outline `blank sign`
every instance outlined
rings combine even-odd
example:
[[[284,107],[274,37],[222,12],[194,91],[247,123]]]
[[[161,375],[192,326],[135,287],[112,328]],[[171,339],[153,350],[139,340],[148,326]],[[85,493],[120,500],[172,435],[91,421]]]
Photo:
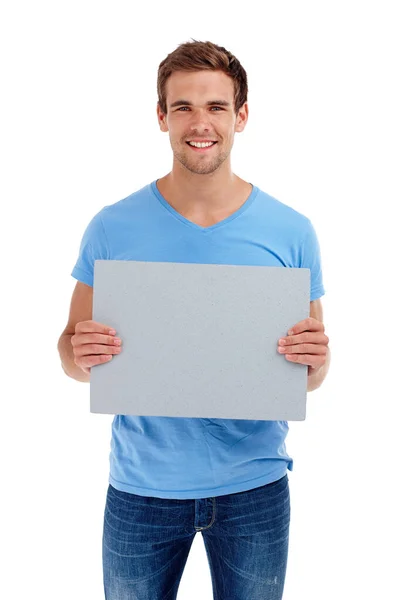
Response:
[[[96,413],[153,416],[275,420],[305,420],[307,384],[307,366],[290,362],[277,351],[278,341],[293,325],[309,316],[310,302],[310,270],[298,268],[113,260],[96,260],[94,272],[93,320],[114,328],[122,341],[122,352],[107,363],[92,367],[90,381],[90,411]]]

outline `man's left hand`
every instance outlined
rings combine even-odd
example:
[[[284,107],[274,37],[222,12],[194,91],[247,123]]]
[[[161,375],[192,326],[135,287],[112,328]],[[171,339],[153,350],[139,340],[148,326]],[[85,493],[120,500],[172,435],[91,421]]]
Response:
[[[278,343],[278,351],[285,355],[286,359],[290,361],[308,365],[308,376],[319,370],[325,364],[328,348],[329,338],[324,334],[325,329],[323,323],[312,317],[306,319],[299,322],[288,331],[288,337],[281,338]]]

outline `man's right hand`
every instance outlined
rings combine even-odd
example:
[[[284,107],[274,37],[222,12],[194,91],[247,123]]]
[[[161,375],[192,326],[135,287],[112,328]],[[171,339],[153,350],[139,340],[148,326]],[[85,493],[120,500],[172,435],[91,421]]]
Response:
[[[73,349],[74,361],[85,373],[90,374],[91,367],[110,361],[112,356],[121,352],[121,342],[120,338],[115,337],[115,334],[110,334],[111,327],[91,320],[78,322],[75,327],[75,333],[71,338],[71,342]],[[114,343],[119,339],[119,345]]]

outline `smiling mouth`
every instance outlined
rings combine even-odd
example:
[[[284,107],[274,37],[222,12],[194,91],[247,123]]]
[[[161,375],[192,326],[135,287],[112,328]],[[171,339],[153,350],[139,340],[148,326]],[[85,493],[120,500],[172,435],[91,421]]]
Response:
[[[185,143],[193,150],[199,152],[204,152],[209,150],[215,146],[218,142],[213,142],[212,145],[204,147],[199,147],[193,146],[188,142]]]

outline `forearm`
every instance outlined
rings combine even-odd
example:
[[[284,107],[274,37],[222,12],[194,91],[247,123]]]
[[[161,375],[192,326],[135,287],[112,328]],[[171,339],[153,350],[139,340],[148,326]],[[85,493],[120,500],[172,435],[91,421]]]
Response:
[[[331,358],[331,354],[329,346],[327,346],[327,350],[326,361],[324,365],[320,369],[308,376],[307,383],[307,392],[311,392],[320,387],[324,380],[328,372]]]
[[[74,360],[73,349],[71,342],[72,334],[65,334],[60,337],[57,347],[60,355],[62,367],[65,373],[70,377],[78,381],[83,382],[90,382],[90,374],[86,374],[79,366],[75,364]]]

